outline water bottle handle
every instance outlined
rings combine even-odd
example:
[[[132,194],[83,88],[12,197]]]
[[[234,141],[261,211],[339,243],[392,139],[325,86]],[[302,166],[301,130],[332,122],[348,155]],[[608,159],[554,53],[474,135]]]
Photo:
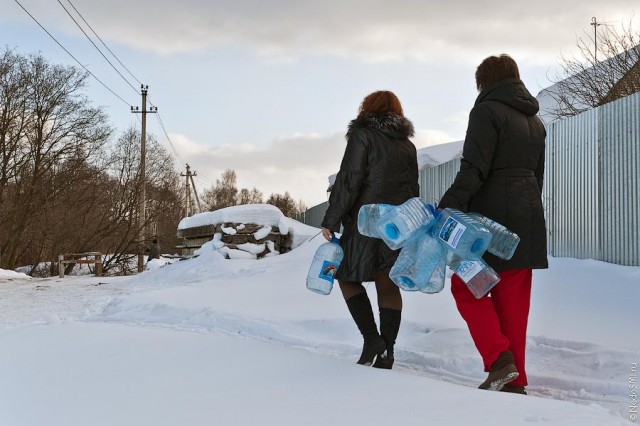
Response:
[[[429,211],[434,217],[435,218],[440,214],[440,210],[438,208],[437,203],[432,204],[427,204],[427,207]]]
[[[333,243],[339,244],[340,243],[340,239],[335,236],[336,235],[332,233],[332,238],[330,242]]]

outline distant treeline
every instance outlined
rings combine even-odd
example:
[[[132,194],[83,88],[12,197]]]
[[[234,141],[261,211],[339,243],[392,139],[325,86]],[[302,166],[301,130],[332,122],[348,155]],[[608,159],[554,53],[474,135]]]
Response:
[[[128,261],[137,252],[140,148],[140,132],[137,127],[118,132],[108,124],[108,117],[102,108],[93,106],[84,93],[89,74],[75,67],[52,64],[40,54],[23,55],[7,48],[0,51],[0,268],[13,269],[19,266],[50,262],[52,272],[59,254],[96,251],[111,255],[104,265],[105,272],[127,273]],[[184,211],[184,193],[174,159],[150,134],[147,138],[146,169],[146,244],[155,237],[159,240],[164,252],[170,252],[176,242],[176,229]],[[231,205],[262,202],[262,193],[256,189],[237,191],[235,172],[227,169],[213,187],[203,192],[204,207],[211,210]],[[297,204],[286,194],[272,194],[266,202],[279,206],[286,215],[292,216],[305,206]]]

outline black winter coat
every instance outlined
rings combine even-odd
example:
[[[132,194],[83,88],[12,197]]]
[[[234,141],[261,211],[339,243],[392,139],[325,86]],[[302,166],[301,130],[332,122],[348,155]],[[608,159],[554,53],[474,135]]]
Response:
[[[400,251],[390,250],[382,240],[367,237],[360,234],[357,229],[357,217],[360,207],[365,204],[378,203],[398,205],[413,197],[419,196],[417,156],[415,145],[407,138],[413,136],[414,132],[412,123],[404,117],[389,113],[368,113],[360,116],[351,122],[347,133],[347,147],[329,199],[329,206],[321,225],[335,232],[339,231],[341,222],[344,227],[341,243],[344,253],[344,258],[336,274],[337,279],[356,282],[373,281],[376,273],[382,271],[388,272],[394,264]]]
[[[547,268],[546,229],[541,195],[543,183],[545,138],[546,134],[543,123],[536,115],[539,109],[538,102],[528,91],[520,79],[513,78],[499,81],[480,93],[470,114],[460,170],[454,182],[441,199],[439,207],[478,212],[502,224],[519,235],[521,240],[515,253],[511,260],[503,260],[486,252],[484,259],[495,271],[526,268]]]

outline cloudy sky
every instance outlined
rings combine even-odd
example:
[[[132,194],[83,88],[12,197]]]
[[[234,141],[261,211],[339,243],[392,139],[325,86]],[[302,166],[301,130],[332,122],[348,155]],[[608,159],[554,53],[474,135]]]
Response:
[[[178,167],[188,162],[197,173],[196,183],[200,192],[212,185],[225,168],[236,169],[239,187],[258,188],[266,195],[287,191],[310,206],[326,200],[327,176],[337,171],[345,147],[344,133],[362,98],[372,91],[383,89],[395,91],[418,131],[414,141],[418,147],[464,139],[467,115],[477,94],[474,83],[475,68],[484,57],[507,52],[519,63],[523,80],[534,95],[549,85],[558,71],[559,56],[574,53],[576,37],[592,34],[591,17],[615,26],[630,20],[638,0],[589,0],[489,1],[457,0],[441,1],[325,0],[319,1],[245,0],[154,0],[83,0],[18,0],[50,33],[99,78],[127,102],[123,102],[92,79],[86,92],[95,104],[104,106],[115,128],[122,130],[137,123],[128,105],[140,105],[140,97],[97,52],[60,5],[64,5],[82,25],[82,19],[75,14],[72,4],[138,80],[149,85],[149,94],[176,149]],[[0,43],[23,53],[40,51],[53,62],[76,64],[13,0],[0,0]],[[157,119],[149,117],[149,129],[171,151]],[[109,56],[134,88],[140,84]]]

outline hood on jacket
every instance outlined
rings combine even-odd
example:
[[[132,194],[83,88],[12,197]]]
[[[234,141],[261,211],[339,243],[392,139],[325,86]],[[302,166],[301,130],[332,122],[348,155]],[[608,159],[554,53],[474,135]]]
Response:
[[[494,83],[480,93],[477,98],[475,104],[476,105],[484,101],[491,100],[500,102],[508,105],[520,111],[525,114],[532,116],[537,114],[539,110],[539,105],[537,99],[531,95],[521,80],[517,78],[509,78]]]
[[[414,128],[412,122],[405,117],[392,113],[365,113],[360,115],[355,119],[350,122],[346,136],[348,138],[354,129],[365,128],[375,129],[381,131],[389,136],[389,137],[398,139],[402,138],[411,137],[414,135]]]

